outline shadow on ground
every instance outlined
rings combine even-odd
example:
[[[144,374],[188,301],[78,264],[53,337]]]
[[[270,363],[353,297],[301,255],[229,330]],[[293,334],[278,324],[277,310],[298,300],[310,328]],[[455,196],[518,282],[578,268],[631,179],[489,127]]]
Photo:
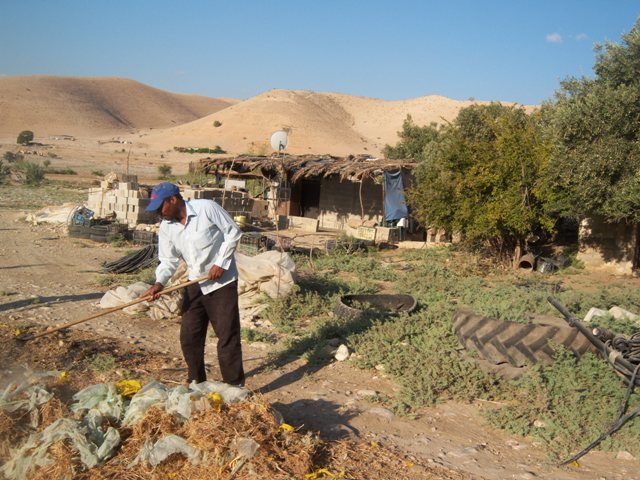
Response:
[[[322,438],[328,440],[337,440],[355,436],[359,436],[360,432],[354,427],[348,424],[355,414],[343,410],[342,406],[334,402],[320,399],[319,400],[309,399],[301,399],[288,403],[275,402],[271,406],[283,416],[285,422],[290,424],[296,428],[303,428],[308,431],[319,432]]]
[[[99,299],[104,296],[104,292],[95,292],[86,294],[43,297],[36,297],[17,301],[4,304],[0,304],[0,312],[8,311],[29,306],[38,306],[79,301]]]

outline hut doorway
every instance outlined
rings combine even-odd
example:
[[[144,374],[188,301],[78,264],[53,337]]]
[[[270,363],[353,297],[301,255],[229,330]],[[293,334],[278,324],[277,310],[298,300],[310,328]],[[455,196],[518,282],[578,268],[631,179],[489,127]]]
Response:
[[[320,204],[320,200],[321,180],[318,178],[305,178],[301,181],[300,204],[301,215],[304,217],[318,219],[320,212],[319,206]]]

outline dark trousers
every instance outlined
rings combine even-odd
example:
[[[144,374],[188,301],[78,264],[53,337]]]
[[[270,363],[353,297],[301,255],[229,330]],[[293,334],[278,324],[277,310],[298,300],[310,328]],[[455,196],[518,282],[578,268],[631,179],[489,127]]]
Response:
[[[197,384],[206,380],[204,356],[208,324],[210,322],[218,339],[217,348],[218,360],[223,382],[233,385],[243,385],[245,379],[242,361],[241,338],[237,286],[237,280],[204,296],[199,285],[188,286],[185,292],[180,337],[181,348],[188,368],[188,381],[196,380]]]

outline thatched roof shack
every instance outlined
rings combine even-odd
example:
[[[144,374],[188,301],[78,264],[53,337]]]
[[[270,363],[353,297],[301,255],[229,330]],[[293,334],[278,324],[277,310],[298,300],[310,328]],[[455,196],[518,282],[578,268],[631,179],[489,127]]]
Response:
[[[204,159],[191,165],[190,171],[215,175],[220,179],[261,179],[269,186],[261,188],[266,200],[274,201],[270,211],[274,217],[285,216],[289,218],[289,224],[293,221],[308,221],[295,219],[313,219],[312,228],[349,231],[360,226],[385,224],[385,192],[383,176],[386,171],[401,176],[405,188],[413,183],[412,169],[417,165],[411,161],[379,159],[363,155],[358,156],[336,157],[328,155],[312,155],[252,156],[244,155],[235,157]]]
[[[359,182],[364,178],[371,178],[381,175],[386,171],[396,171],[400,169],[411,170],[417,165],[413,162],[405,160],[392,160],[372,158],[365,155],[338,157],[327,155],[309,155],[257,156],[241,155],[236,157],[214,158],[207,158],[191,164],[190,171],[210,174],[264,177],[272,179],[281,178],[286,174],[286,179],[292,183],[304,178],[339,176],[340,182],[345,180]]]

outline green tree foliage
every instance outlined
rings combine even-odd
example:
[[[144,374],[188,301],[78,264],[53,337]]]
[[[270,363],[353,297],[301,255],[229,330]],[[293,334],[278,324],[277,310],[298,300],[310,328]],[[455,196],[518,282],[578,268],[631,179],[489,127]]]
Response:
[[[398,132],[400,140],[395,146],[385,145],[383,152],[385,157],[389,159],[411,159],[418,160],[423,158],[425,147],[431,142],[437,138],[438,131],[437,124],[433,123],[428,126],[419,126],[414,123],[411,115],[407,115],[403,123],[402,131]]]
[[[521,108],[492,104],[482,106],[474,105],[461,110],[454,123],[440,130],[435,139],[427,144],[424,150],[424,159],[416,170],[417,186],[409,192],[409,199],[419,219],[425,219],[428,225],[461,233],[471,246],[489,247],[497,254],[508,254],[516,247],[524,245],[526,238],[533,234],[551,230],[554,222],[543,211],[543,203],[539,194],[539,182],[550,157],[550,149],[544,140],[538,117],[529,115]]]
[[[571,78],[562,82],[554,101],[546,104],[542,110],[556,146],[547,179],[551,212],[567,216],[577,216],[597,214],[611,220],[640,220],[640,18],[628,34],[623,35],[622,44],[609,43],[596,47],[595,78]]]
[[[29,144],[34,138],[34,134],[32,131],[26,130],[21,132],[20,132],[17,138],[17,143],[20,144],[24,145],[25,144]]]

